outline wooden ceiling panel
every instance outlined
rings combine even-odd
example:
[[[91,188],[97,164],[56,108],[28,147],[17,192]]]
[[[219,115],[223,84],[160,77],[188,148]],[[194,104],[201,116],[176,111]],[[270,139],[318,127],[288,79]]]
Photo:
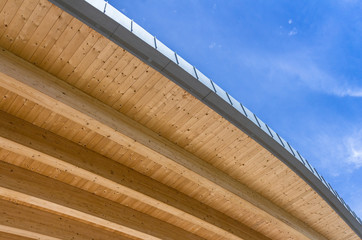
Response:
[[[36,102],[39,104],[45,104],[49,106],[51,106],[47,104],[52,104],[52,102],[54,100],[47,99],[49,100],[43,100]],[[80,119],[79,120],[80,115],[78,114],[75,115],[74,114],[72,118],[73,122],[75,119],[78,123]],[[68,94],[73,94],[66,92],[62,91],[58,92],[63,96],[68,96]],[[17,93],[21,93],[22,86],[20,89],[17,87],[14,88],[10,88],[13,90],[19,92]],[[39,92],[31,98],[35,97],[35,99],[42,96]],[[76,104],[80,104],[82,103],[77,100],[75,100],[70,101]],[[11,82],[5,81],[3,86],[7,85],[9,87],[8,83],[9,84],[10,83],[13,84]],[[67,112],[62,110],[61,111],[57,111],[58,113],[59,114],[63,114]],[[48,87],[46,88],[42,88],[42,89],[47,91],[53,88],[54,87],[49,88]],[[103,129],[101,129],[97,127],[93,130],[95,130],[99,131]],[[170,166],[175,169],[175,170],[179,168],[175,166],[169,165]],[[31,74],[26,74],[22,76],[31,76]],[[59,103],[54,103],[59,106],[60,106]],[[83,103],[82,107],[86,106]],[[130,146],[134,145],[134,143],[133,142]],[[61,96],[57,95],[59,96],[55,98],[59,98]],[[37,78],[38,80],[36,80],[37,82],[40,79],[38,78]],[[21,73],[19,72],[15,73],[17,74]],[[19,83],[17,83],[17,86],[19,86]],[[99,109],[98,114],[100,110],[101,111],[104,111]],[[7,68],[8,70],[12,68]],[[87,122],[85,123],[90,123],[91,122]],[[111,133],[112,135],[115,133]],[[173,163],[171,162],[171,164],[175,164]],[[30,92],[26,93],[29,94]],[[49,108],[53,109],[52,107]],[[180,171],[181,170],[176,170],[178,171]],[[55,85],[53,86],[56,87]],[[108,139],[108,134],[107,137]],[[125,144],[128,145],[130,144]],[[5,70],[4,68],[3,70]],[[29,79],[28,77],[27,79]],[[35,79],[34,77],[34,81]],[[44,95],[43,97],[45,97]],[[88,124],[84,124],[86,125]],[[151,143],[150,141],[149,143]],[[154,154],[153,152],[152,154]],[[182,172],[184,172],[183,170]],[[189,172],[188,174],[190,174]],[[237,191],[239,191],[238,189]],[[78,117],[75,117],[76,116]],[[90,125],[89,126],[90,128]]]
[[[113,204],[129,208],[144,219],[151,219],[168,229],[173,229],[189,239],[289,239],[358,239],[351,229],[311,187],[268,151],[215,112],[155,70],[106,38],[45,0],[37,1],[0,1],[0,25],[0,44],[3,48],[0,61],[0,107],[2,120],[16,116],[23,131],[16,141],[6,134],[5,127],[0,129],[2,147],[17,154],[0,149],[1,160],[22,167],[83,191]],[[51,141],[27,135],[33,131],[44,132],[54,137]],[[148,239],[144,232],[133,225],[133,236]],[[152,236],[167,236],[161,228],[150,229]],[[39,157],[32,158],[31,151],[34,155],[38,146],[43,146]],[[24,139],[31,142],[36,140],[44,145],[29,146]],[[20,58],[27,60],[41,69],[24,62]],[[9,126],[7,132],[18,132]],[[21,57],[14,57],[7,50]],[[63,164],[63,171],[56,164]],[[127,223],[115,223],[120,227]],[[121,169],[124,173],[114,174]],[[95,156],[103,161],[93,160]]]
[[[42,28],[38,28],[41,23],[46,15],[48,20],[52,21],[48,18],[53,18],[53,16],[46,14],[52,9],[51,14],[56,12],[60,13],[61,11],[53,6],[48,1],[44,0],[39,1],[24,1],[24,5],[29,5],[25,9],[23,13],[20,14],[18,13],[15,15],[17,20],[19,14],[22,19],[26,16],[28,16],[28,12],[31,12],[29,18],[19,24],[24,23],[24,25],[19,26],[17,25],[13,26],[19,28],[21,30],[17,33],[15,38],[12,38],[11,44],[7,48],[16,54],[20,54],[26,45],[34,34],[38,29],[42,31],[47,31],[47,29]],[[38,3],[34,9],[32,2]],[[17,24],[19,22],[14,23]]]
[[[3,8],[0,15],[0,21],[2,22],[2,26],[0,29],[0,39],[1,45],[5,47],[9,47],[14,41],[22,27],[30,16],[33,10],[37,5],[37,1],[28,1],[23,4],[23,0],[15,0],[13,1],[9,0],[7,1],[0,1]]]
[[[28,158],[28,159],[21,158],[17,161],[12,160],[20,157],[11,153],[5,155],[3,150],[2,156],[2,160],[12,164],[17,165],[41,174],[51,177],[68,184],[82,189],[108,199],[110,196],[126,194],[126,196],[131,196],[128,190],[121,186],[104,179],[109,179],[120,183],[126,181],[128,186],[139,191],[146,187],[145,183],[149,183],[149,189],[144,193],[156,199],[165,197],[162,195],[157,196],[157,192],[167,192],[171,195],[167,199],[161,200],[163,203],[154,201],[147,196],[143,210],[142,205],[137,199],[143,199],[142,194],[133,192],[134,199],[123,199],[121,203],[129,207],[135,208],[139,211],[149,213],[151,205],[161,210],[167,210],[169,214],[161,218],[172,220],[174,224],[178,224],[170,214],[175,212],[175,207],[167,207],[164,203],[172,204],[178,207],[192,203],[192,207],[186,212],[194,212],[193,207],[204,211],[210,213],[214,212],[213,217],[220,215],[220,219],[228,218],[227,217],[169,188],[166,188],[155,181],[139,174],[126,167],[117,164],[105,158],[90,152],[83,147],[70,142],[65,141],[51,133],[38,128],[4,113],[1,113],[1,133],[0,142],[2,147]],[[192,220],[192,216],[185,214],[182,210],[178,210],[180,213],[176,215],[184,215],[183,221],[179,221],[179,225],[184,226],[189,219]],[[235,232],[239,232],[242,225],[235,223],[233,228]],[[79,169],[89,169],[88,171],[99,172],[97,176]],[[202,227],[206,224],[208,231],[204,231],[210,234],[210,224],[200,223]],[[72,153],[64,153],[68,149],[72,149]],[[89,164],[85,162],[85,159],[91,159]],[[34,146],[35,151],[30,149],[31,146]],[[75,164],[77,168],[68,164]],[[173,199],[177,197],[178,203]],[[90,175],[85,179],[85,174]],[[201,221],[195,219],[196,223]],[[88,189],[87,184],[92,188]],[[154,214],[159,215],[160,211]],[[229,236],[228,239],[235,239]],[[108,189],[113,185],[113,189]],[[120,200],[111,199],[118,202]],[[57,159],[51,156],[57,156]],[[205,214],[199,214],[200,217]]]
[[[105,199],[75,188],[65,184],[37,174],[32,174],[28,171],[14,166],[8,166],[2,163],[1,172],[2,170],[1,178],[0,195],[2,199],[13,201],[21,205],[28,206],[68,218],[74,219],[87,224],[96,226],[100,229],[107,230],[111,232],[117,232],[143,239],[201,239],[201,238],[157,219]],[[167,232],[173,230],[172,236]]]
[[[0,199],[0,203],[2,207],[0,218],[0,240],[3,235],[5,240],[14,239],[21,239],[26,240],[30,239],[51,240],[63,240],[67,239],[70,240],[75,239],[79,240],[92,239],[119,239],[123,240],[140,239],[138,238],[126,237],[125,235],[118,233],[114,233],[93,227],[93,226],[70,219],[63,216],[59,216],[29,207],[6,201]]]

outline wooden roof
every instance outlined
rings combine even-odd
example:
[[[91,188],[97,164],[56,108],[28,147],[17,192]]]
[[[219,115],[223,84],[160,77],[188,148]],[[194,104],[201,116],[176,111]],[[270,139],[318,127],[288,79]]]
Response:
[[[356,229],[352,229],[345,221],[312,186],[270,151],[224,117],[139,58],[63,10],[45,0],[0,0],[0,235],[0,239],[233,239],[359,239]]]

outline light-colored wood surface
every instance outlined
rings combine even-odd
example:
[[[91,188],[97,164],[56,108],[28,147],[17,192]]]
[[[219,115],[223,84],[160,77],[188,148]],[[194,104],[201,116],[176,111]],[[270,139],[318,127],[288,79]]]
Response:
[[[0,176],[9,176],[3,184],[14,184],[11,189],[1,186],[14,196],[22,196],[19,207],[26,208],[26,216],[31,219],[31,211],[40,211],[50,217],[65,212],[78,227],[63,235],[62,240],[88,225],[91,232],[115,234],[114,230],[101,224],[105,218],[117,227],[129,227],[128,234],[145,239],[156,235],[163,239],[177,239],[171,229],[176,229],[186,239],[358,239],[356,235],[322,198],[306,183],[274,156],[230,123],[159,73],[93,30],[45,0],[32,1],[0,0],[0,45],[2,53],[0,59],[0,136],[2,166],[15,168],[25,173],[17,176],[5,173]],[[90,205],[98,203],[98,211],[94,212],[94,208],[83,209],[83,219],[78,215],[71,215],[69,210],[77,208],[76,202],[70,208],[67,201],[59,195],[45,196],[45,190],[58,192],[44,183],[42,196],[30,186],[25,194],[19,189],[37,179],[40,186],[42,182],[54,182],[70,193],[70,189],[76,189],[72,199],[90,196],[86,200]],[[113,211],[101,207],[102,202],[140,216],[130,225],[115,217]],[[30,204],[32,198],[39,199],[54,207],[56,203],[61,208],[41,208],[40,204]],[[145,219],[154,219],[155,224],[143,224],[139,222]],[[18,225],[11,225],[16,229],[22,230]],[[11,204],[9,199],[0,201]]]
[[[192,239],[199,240],[201,238],[190,233],[159,220],[129,208],[70,186],[58,181],[53,180],[37,174],[33,174],[29,171],[2,163],[1,164],[1,169],[0,198],[6,200],[14,202],[18,204],[28,206],[48,212],[80,221],[90,225],[94,225],[102,229],[128,234],[137,238],[146,239]]]
[[[272,221],[274,220],[278,227],[292,232],[300,237],[306,235],[311,238],[322,238],[319,234],[312,231],[302,222],[272,203],[211,165],[194,156],[168,141],[121,114],[113,111],[108,107],[66,84],[40,71],[35,72],[31,71],[29,65],[9,55],[2,54],[0,71],[0,86],[5,88],[41,105],[74,122],[84,126],[108,139],[118,143],[143,156],[150,159],[206,189],[213,189],[213,194],[223,198],[231,204],[242,205],[245,212],[254,213],[256,218]]]
[[[24,237],[26,236],[21,236],[9,233],[3,232],[0,231],[0,240],[32,240],[35,238]],[[2,227],[4,228],[2,230],[6,231],[10,231],[11,232],[17,229],[12,229],[6,226],[1,226],[0,225],[0,230],[1,228]]]
[[[135,239],[113,232],[103,230],[91,225],[74,220],[61,215],[57,215],[28,206],[22,205],[16,202],[13,202],[1,199],[0,202],[1,206],[0,225],[0,236],[2,235],[7,236],[12,235],[21,239],[39,239],[44,240],[77,239],[81,240],[98,239],[104,239],[117,240],[115,239],[128,240]]]
[[[32,160],[54,168],[61,172],[69,172],[73,176],[84,179],[89,183],[94,183],[104,187],[118,194],[122,194],[146,203],[153,207],[177,216],[184,221],[197,225],[214,232],[229,239],[265,239],[265,237],[227,216],[181,193],[135,171],[76,144],[51,133],[0,111],[0,147],[28,158]]]

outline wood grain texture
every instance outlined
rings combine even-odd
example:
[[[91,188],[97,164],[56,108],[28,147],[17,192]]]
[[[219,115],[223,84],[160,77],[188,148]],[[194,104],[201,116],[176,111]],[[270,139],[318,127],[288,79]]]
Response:
[[[67,240],[76,239],[82,240],[97,239],[104,239],[117,240],[115,239],[127,240],[136,239],[131,237],[117,233],[103,230],[82,222],[52,213],[20,204],[17,202],[12,202],[1,199],[0,202],[0,236],[6,236],[6,239],[23,239],[27,240],[29,239],[52,240],[69,239]]]
[[[97,226],[104,230],[113,231],[130,235],[138,238],[145,239],[203,239],[194,235],[144,214],[102,198],[96,196],[63,183],[17,167],[9,165],[5,163],[0,163],[1,169],[0,198],[23,205],[28,206],[58,215],[77,220],[88,224]]]
[[[221,116],[145,63],[70,15],[44,0],[0,0],[0,47],[5,49],[3,56],[11,56],[8,51],[16,54],[20,58],[12,57],[13,64],[2,57],[0,79],[0,110],[5,112],[0,116],[17,116],[21,127],[15,129],[4,120],[8,134],[2,136],[3,147],[9,150],[0,149],[0,157],[4,162],[35,172],[66,185],[130,209],[199,237],[218,240],[237,239],[252,235],[259,240],[264,236],[273,239],[360,239],[336,213],[311,187],[273,155]],[[116,172],[127,180],[120,180],[114,176]],[[41,139],[40,131],[51,139]],[[117,188],[123,189],[124,193],[116,192]],[[96,231],[103,229],[93,226]],[[63,167],[61,172],[57,164]],[[42,157],[35,157],[38,152]],[[80,224],[80,220],[72,219]]]
[[[33,71],[30,65],[3,51],[1,62],[0,86],[27,98],[48,109],[52,109],[57,113],[106,137],[158,163],[207,188],[214,190],[215,194],[222,196],[228,201],[240,204],[254,213],[277,224],[279,228],[284,228],[300,237],[306,236],[323,239],[323,237],[309,228],[302,222],[272,203],[217,169],[147,129],[141,125],[114,111],[107,106],[59,80],[39,70]]]
[[[112,190],[142,201],[156,208],[160,209],[178,217],[185,221],[202,227],[214,233],[229,239],[267,239],[246,226],[215,210],[193,199],[131,169],[115,162],[76,144],[26,122],[0,111],[0,147],[31,159],[53,167],[59,171],[70,172],[74,176],[84,179]]]

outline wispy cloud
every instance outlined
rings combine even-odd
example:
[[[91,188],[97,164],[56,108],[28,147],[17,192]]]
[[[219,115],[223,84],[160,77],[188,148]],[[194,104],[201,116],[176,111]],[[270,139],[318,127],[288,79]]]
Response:
[[[338,76],[334,76],[321,68],[315,63],[310,59],[296,62],[289,58],[283,59],[283,58],[279,60],[278,67],[283,71],[288,74],[295,75],[302,82],[307,85],[311,89],[340,97],[350,96],[351,97],[362,97],[362,90],[360,87],[348,86],[346,82],[342,77]]]
[[[288,35],[291,36],[293,36],[297,34],[298,32],[296,28],[294,28],[290,31],[289,31]]]
[[[254,53],[246,54],[242,57],[242,64],[246,65],[250,70],[257,72],[265,72],[267,78],[272,78],[274,85],[279,80],[281,85],[285,81],[296,81],[296,83],[304,85],[312,90],[339,97],[362,97],[362,86],[356,85],[351,85],[346,77],[334,74],[323,68],[314,57],[310,55],[310,50],[301,50],[282,55],[266,55]]]
[[[338,96],[345,97],[343,96],[358,97],[362,97],[362,88],[345,88],[342,87],[335,89],[334,93]]]
[[[324,176],[327,181],[331,183],[332,187],[342,196],[347,203],[355,212],[358,216],[362,217],[362,202],[359,200],[362,199],[362,189],[358,177],[362,167],[362,130],[360,130],[355,127],[353,129],[347,127],[342,131],[331,131],[332,126],[320,126],[322,133],[313,134],[309,136],[309,139],[305,139],[313,152],[312,159],[311,159],[315,166]]]
[[[357,169],[361,167],[362,167],[362,131],[359,131],[358,133],[353,136],[350,136],[345,139],[345,145],[347,152],[348,156],[345,161],[349,164],[355,166],[353,167]]]
[[[362,130],[353,131],[352,129],[346,129],[344,134],[341,132],[336,132],[330,131],[327,133],[320,133],[316,136],[312,136],[313,140],[310,139],[311,144],[309,144],[311,148],[315,148],[313,152],[319,156],[314,156],[318,162],[317,168],[321,168],[325,170],[330,175],[335,177],[340,175],[347,174],[354,172],[362,167]]]
[[[285,73],[295,75],[300,81],[313,90],[322,92],[340,97],[362,97],[362,88],[359,86],[353,86],[347,83],[349,81],[342,76],[336,76],[332,74],[325,70],[313,61],[312,59],[299,61],[293,61],[293,59],[286,58],[279,61],[279,66],[282,71],[285,71]]]

